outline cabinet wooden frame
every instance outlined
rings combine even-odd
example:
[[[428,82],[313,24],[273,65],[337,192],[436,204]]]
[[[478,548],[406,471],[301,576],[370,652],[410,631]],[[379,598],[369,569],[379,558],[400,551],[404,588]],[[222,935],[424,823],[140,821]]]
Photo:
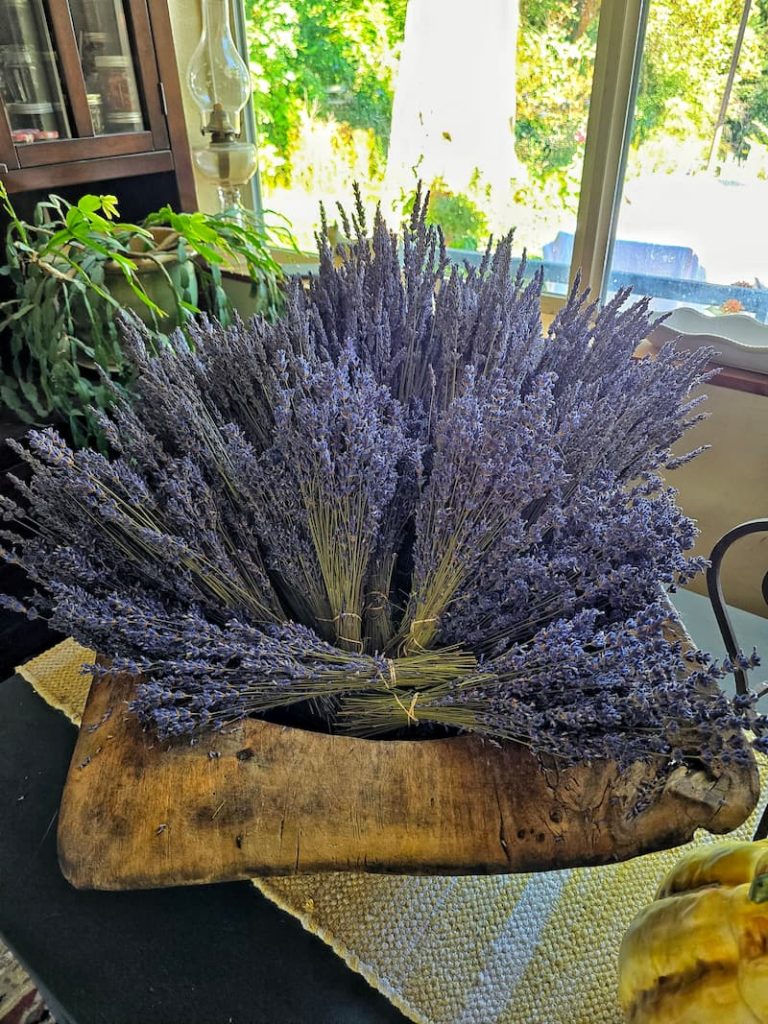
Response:
[[[16,145],[13,140],[7,111],[0,101],[0,174],[10,193],[42,188],[51,189],[88,182],[153,173],[159,170],[171,170],[175,173],[181,209],[194,210],[197,203],[167,0],[123,0],[130,32],[135,73],[144,115],[144,130],[104,135],[95,135],[87,99],[85,82],[69,0],[45,0],[51,33],[56,49],[62,87],[68,98],[72,127],[78,137]]]

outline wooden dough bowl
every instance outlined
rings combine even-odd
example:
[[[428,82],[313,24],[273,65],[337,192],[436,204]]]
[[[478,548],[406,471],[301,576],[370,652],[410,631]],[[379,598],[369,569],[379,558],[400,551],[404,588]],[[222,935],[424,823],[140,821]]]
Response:
[[[92,687],[62,800],[58,833],[60,864],[65,875],[76,888],[131,889],[243,879],[253,876],[334,870],[427,874],[530,872],[613,862],[688,842],[698,826],[722,834],[740,825],[755,807],[759,791],[756,766],[731,767],[717,781],[700,770],[678,767],[646,808],[633,815],[639,792],[652,773],[640,764],[621,774],[610,761],[567,770],[543,769],[525,747],[513,743],[498,745],[472,736],[426,741],[377,741],[331,736],[250,720],[202,738],[194,745],[161,744],[143,732],[126,708],[134,681],[126,677]]]

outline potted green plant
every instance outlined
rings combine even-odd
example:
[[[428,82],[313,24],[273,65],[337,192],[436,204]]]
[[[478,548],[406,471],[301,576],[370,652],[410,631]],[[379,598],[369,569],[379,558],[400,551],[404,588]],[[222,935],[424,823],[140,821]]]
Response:
[[[280,307],[282,270],[269,251],[272,237],[291,240],[286,228],[265,230],[256,220],[201,213],[177,213],[167,206],[147,217],[142,224],[120,222],[115,196],[85,195],[74,205],[55,195],[37,205],[31,223],[20,220],[4,187],[0,183],[0,202],[8,219],[5,248],[7,264],[0,270],[10,281],[14,295],[0,305],[0,328],[7,336],[0,377],[0,401],[25,422],[65,420],[76,445],[91,441],[99,436],[93,410],[106,408],[110,400],[103,374],[121,386],[127,384],[129,374],[114,317],[121,310],[129,308],[146,324],[153,348],[163,347],[170,332],[179,326],[186,333],[189,320],[204,309],[226,324],[231,318],[231,305],[222,284],[222,267],[233,266],[247,274],[258,293],[260,311],[273,316]]]

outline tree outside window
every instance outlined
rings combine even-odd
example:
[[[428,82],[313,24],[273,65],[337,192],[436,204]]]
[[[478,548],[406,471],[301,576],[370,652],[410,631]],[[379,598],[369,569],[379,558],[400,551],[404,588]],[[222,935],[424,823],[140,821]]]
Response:
[[[591,184],[582,180],[601,4],[595,0],[405,0],[245,0],[249,53],[254,80],[264,204],[287,214],[302,245],[311,248],[320,202],[347,201],[356,180],[370,204],[380,201],[395,217],[403,214],[419,178],[432,188],[430,216],[442,225],[450,246],[468,252],[483,250],[488,236],[516,229],[517,245],[535,260],[545,259],[549,289],[560,293],[567,287],[580,195]],[[744,0],[650,0],[634,111],[627,140],[625,186],[619,203],[609,287],[630,283],[656,297],[659,307],[688,304],[726,314],[742,303],[746,287],[759,308],[768,273],[757,243],[742,240],[756,225],[739,223],[748,208],[768,209],[762,196],[768,167],[768,0],[749,3],[724,116],[720,116],[745,6]],[[690,281],[690,291],[654,286],[649,278]]]

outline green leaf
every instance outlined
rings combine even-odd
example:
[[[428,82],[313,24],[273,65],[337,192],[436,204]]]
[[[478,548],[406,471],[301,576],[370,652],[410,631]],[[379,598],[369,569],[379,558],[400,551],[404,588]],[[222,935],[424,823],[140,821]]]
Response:
[[[33,305],[29,303],[25,303],[14,313],[10,315],[0,322],[0,331],[4,330],[8,325],[21,319],[33,308]]]
[[[106,217],[110,219],[115,218],[118,216],[117,198],[112,195],[105,195],[100,197],[101,201],[102,209]]]
[[[117,252],[111,254],[112,260],[120,266],[126,276],[135,276],[136,272],[135,265],[131,259]]]
[[[14,412],[24,423],[33,423],[35,418],[30,413],[26,406],[20,398],[17,390],[8,384],[0,383],[0,398],[5,406]]]
[[[77,204],[77,208],[84,213],[92,213],[102,209],[102,201],[101,197],[94,195],[88,194],[81,197]]]
[[[210,264],[215,265],[221,264],[225,261],[223,255],[211,247],[203,243],[198,243],[195,247],[199,255]]]
[[[18,383],[21,390],[27,401],[41,418],[44,418],[50,410],[45,407],[42,403],[37,389],[33,382],[25,378],[21,378]]]

